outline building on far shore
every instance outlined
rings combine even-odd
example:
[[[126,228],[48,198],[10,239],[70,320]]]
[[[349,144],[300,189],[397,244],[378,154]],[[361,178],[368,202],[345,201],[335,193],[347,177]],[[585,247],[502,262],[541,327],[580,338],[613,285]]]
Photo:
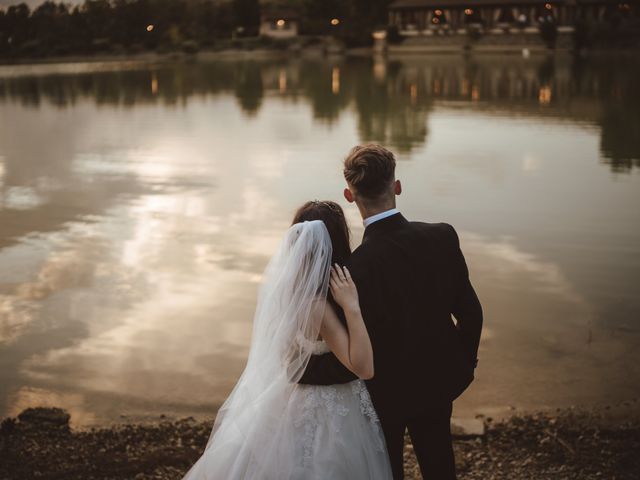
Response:
[[[596,22],[605,22],[614,15],[624,16],[640,16],[640,6],[637,0],[618,1],[604,0],[559,0],[555,1],[541,0],[397,0],[389,5],[389,24],[396,27],[402,36],[427,36],[441,34],[466,34],[470,25],[485,32],[497,34],[523,32],[537,33],[540,23],[553,22],[557,27],[558,33],[572,32],[577,19]]]
[[[298,13],[295,9],[282,7],[275,5],[263,4],[261,10],[259,34],[265,36],[275,38],[291,38],[298,35],[299,24],[300,18]]]

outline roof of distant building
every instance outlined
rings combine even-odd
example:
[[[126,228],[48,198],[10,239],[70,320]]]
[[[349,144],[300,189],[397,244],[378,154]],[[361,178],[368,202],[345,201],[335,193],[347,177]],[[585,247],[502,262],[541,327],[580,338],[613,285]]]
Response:
[[[447,8],[448,7],[458,7],[467,8],[477,6],[510,6],[529,5],[534,6],[549,3],[556,5],[574,5],[582,3],[616,3],[609,0],[396,0],[390,4],[389,9],[393,10],[414,9],[433,7]]]

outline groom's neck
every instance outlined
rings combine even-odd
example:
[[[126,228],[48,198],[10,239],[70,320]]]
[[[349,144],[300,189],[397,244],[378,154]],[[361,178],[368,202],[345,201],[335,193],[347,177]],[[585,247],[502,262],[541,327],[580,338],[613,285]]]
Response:
[[[355,202],[360,212],[362,218],[365,219],[374,215],[387,211],[396,207],[395,197],[389,201],[383,203],[377,204],[367,204],[363,202]]]

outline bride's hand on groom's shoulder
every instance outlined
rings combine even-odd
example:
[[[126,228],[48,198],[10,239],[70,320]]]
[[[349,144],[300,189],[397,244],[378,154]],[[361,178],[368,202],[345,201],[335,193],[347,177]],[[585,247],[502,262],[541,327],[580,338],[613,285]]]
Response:
[[[334,299],[343,310],[358,311],[360,310],[357,288],[353,280],[349,271],[346,267],[340,267],[337,263],[331,267],[331,272],[329,285]]]

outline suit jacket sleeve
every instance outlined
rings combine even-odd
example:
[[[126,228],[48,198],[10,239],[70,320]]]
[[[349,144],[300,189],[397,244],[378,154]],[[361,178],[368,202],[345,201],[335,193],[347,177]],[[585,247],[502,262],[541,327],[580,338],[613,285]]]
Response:
[[[464,346],[474,367],[477,365],[477,357],[483,321],[483,314],[481,305],[469,278],[469,274],[465,259],[460,247],[458,235],[453,227],[447,224],[450,230],[454,244],[454,262],[455,288],[452,312],[457,321],[457,328],[460,334]]]

